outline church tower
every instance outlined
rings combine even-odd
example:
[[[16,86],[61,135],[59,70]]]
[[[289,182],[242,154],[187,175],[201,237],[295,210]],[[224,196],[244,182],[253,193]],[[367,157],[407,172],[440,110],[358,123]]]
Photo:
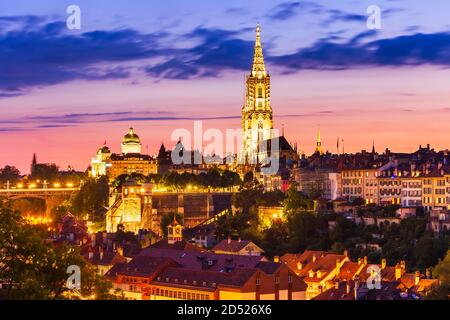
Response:
[[[325,154],[324,153],[322,148],[321,139],[321,134],[320,129],[319,127],[317,138],[315,153],[317,153],[321,155]]]
[[[167,226],[167,234],[168,244],[174,244],[183,240],[182,234],[183,228],[183,226],[178,223],[176,219],[176,215],[174,214],[173,222]]]
[[[270,96],[270,76],[267,72],[265,66],[261,41],[261,30],[259,25],[256,26],[256,37],[253,62],[251,73],[246,78],[246,94],[245,103],[242,109],[242,127],[243,131],[242,142],[242,160],[246,163],[256,163],[256,157],[259,150],[258,146],[261,141],[267,140],[272,138],[273,120]]]

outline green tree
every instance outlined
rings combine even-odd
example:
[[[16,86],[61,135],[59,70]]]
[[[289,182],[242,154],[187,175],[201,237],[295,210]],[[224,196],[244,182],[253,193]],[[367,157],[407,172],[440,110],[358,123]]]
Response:
[[[88,179],[82,186],[77,194],[73,197],[72,202],[71,211],[75,214],[79,216],[83,216],[87,214],[90,216],[91,220],[98,221],[104,219],[104,215],[108,204],[108,197],[109,191],[108,178],[104,176],[97,179],[93,178]]]
[[[265,256],[272,257],[276,256],[276,255],[280,256],[284,254],[288,251],[288,244],[289,230],[285,222],[279,221],[275,221],[270,228],[264,231],[263,237],[260,244],[261,248],[265,251]]]
[[[440,285],[431,292],[426,298],[432,300],[450,300],[450,249],[446,255],[444,259],[437,264],[433,269],[432,273],[435,278],[439,279]]]
[[[55,181],[58,179],[59,175],[59,170],[56,164],[37,164],[33,166],[33,171],[29,177],[33,180],[40,180]]]
[[[79,295],[87,297],[97,293],[101,298],[109,295],[108,285],[103,282],[102,278],[97,277],[95,271],[79,253],[78,248],[65,243],[55,246],[51,243],[46,242],[47,234],[46,230],[39,227],[28,225],[19,212],[14,210],[9,202],[1,202],[0,207],[0,278],[7,282],[0,294],[6,299],[63,299]],[[73,264],[81,268],[81,291],[77,292],[68,288],[66,284],[68,276],[67,268]]]
[[[20,178],[21,177],[20,172],[16,167],[7,165],[6,166],[0,169],[0,182],[2,183],[6,183],[9,181],[10,184],[13,184],[17,182]]]
[[[300,211],[312,210],[314,206],[313,202],[308,198],[297,191],[297,186],[294,182],[289,188],[286,195],[286,199],[284,200],[283,204],[285,211],[288,215],[292,215]]]

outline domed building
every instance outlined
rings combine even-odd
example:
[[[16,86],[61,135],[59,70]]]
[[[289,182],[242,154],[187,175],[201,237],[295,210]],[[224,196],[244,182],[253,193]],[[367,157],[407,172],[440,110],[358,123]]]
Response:
[[[132,127],[131,126],[128,132],[124,137],[121,144],[122,148],[122,154],[126,155],[127,154],[141,154],[141,144],[139,136],[135,133]]]
[[[105,145],[98,149],[96,155],[92,158],[91,163],[91,175],[94,177],[103,176],[101,175],[106,175],[107,165],[107,163],[111,156],[111,152],[109,148]]]
[[[91,176],[96,177],[104,175],[107,175],[111,181],[112,181],[122,174],[131,174],[136,173],[146,175],[157,173],[157,159],[145,154],[141,154],[141,142],[139,136],[135,133],[133,128],[130,128],[126,135],[122,139],[121,147],[122,153],[118,154],[112,153],[106,144],[97,151],[96,155],[92,158],[91,165]]]

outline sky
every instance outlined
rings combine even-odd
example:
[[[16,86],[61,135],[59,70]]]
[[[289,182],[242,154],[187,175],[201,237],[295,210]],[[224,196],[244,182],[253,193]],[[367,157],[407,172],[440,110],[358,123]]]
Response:
[[[203,128],[236,129],[241,127],[240,115],[244,99],[245,76],[251,69],[256,23],[261,25],[266,67],[271,76],[271,96],[275,128],[284,128],[285,137],[307,155],[314,151],[317,132],[320,126],[323,148],[335,153],[338,136],[347,153],[371,149],[373,142],[380,153],[386,148],[401,152],[411,152],[428,143],[437,150],[449,149],[450,95],[450,3],[445,0],[384,0],[292,1],[142,0],[90,1],[86,0],[2,0],[0,6],[0,167],[8,164],[17,166],[23,173],[28,173],[33,153],[37,154],[39,162],[57,163],[63,170],[70,165],[79,170],[85,170],[96,151],[105,142],[115,152],[120,152],[121,139],[131,125],[141,138],[144,152],[155,154],[162,142],[169,148],[174,144],[172,133],[179,128],[193,129],[193,120],[203,120]],[[66,25],[68,5],[77,5],[81,10],[81,30],[69,30]],[[368,5],[377,5],[381,10],[381,30],[368,30]]]

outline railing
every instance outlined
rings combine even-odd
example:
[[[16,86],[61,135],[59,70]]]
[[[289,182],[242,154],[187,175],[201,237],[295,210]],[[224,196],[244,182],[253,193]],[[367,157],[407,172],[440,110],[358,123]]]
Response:
[[[36,188],[8,189],[0,189],[0,195],[4,194],[8,195],[15,194],[38,194],[65,193],[69,193],[77,191],[81,188],[78,187],[74,187],[70,188]]]

